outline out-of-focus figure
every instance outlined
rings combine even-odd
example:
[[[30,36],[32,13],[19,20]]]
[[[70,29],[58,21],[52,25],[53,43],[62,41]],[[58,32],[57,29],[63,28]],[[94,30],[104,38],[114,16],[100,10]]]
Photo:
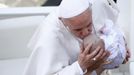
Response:
[[[48,0],[0,0],[0,3],[7,5],[10,7],[27,7],[40,6]]]

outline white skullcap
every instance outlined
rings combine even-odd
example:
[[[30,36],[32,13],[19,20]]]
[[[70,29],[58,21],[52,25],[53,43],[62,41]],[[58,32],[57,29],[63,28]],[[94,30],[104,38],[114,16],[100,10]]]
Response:
[[[78,15],[85,11],[88,7],[92,7],[91,6],[90,0],[62,0],[61,4],[59,6],[59,17],[68,18],[70,18]]]

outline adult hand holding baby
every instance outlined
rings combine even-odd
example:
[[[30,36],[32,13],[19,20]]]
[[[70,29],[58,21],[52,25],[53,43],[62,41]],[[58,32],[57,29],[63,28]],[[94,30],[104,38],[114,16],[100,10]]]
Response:
[[[78,62],[83,71],[88,70],[88,73],[90,73],[94,71],[95,70],[105,62],[103,61],[107,61],[106,60],[110,54],[109,52],[103,49],[99,46],[96,47],[93,52],[90,52],[93,46],[93,45],[94,44],[90,43],[84,48],[82,45],[81,50],[81,51],[78,58]]]
[[[95,64],[91,67],[89,67],[88,66],[87,71],[86,75],[90,75],[92,71],[97,69],[101,66],[105,64],[106,64],[110,63],[105,60],[109,57],[110,53],[109,52],[105,50],[105,46],[104,41],[95,35],[93,34],[92,34],[88,36],[84,39],[84,48],[85,48],[90,44],[92,43],[92,47],[90,48],[89,53],[91,54],[97,51],[95,50],[98,48],[100,48],[99,51],[95,54],[93,58],[91,58],[93,63]]]

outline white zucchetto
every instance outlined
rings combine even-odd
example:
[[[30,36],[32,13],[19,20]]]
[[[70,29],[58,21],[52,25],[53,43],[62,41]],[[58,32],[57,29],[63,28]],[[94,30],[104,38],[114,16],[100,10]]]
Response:
[[[91,3],[92,0],[62,0],[61,4],[59,6],[59,17],[66,18],[70,18],[78,15],[85,11],[88,7],[90,8],[92,4]]]

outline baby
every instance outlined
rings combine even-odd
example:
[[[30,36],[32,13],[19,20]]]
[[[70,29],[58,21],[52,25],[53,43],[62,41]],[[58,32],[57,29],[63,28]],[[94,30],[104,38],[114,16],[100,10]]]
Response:
[[[121,64],[122,64],[126,56],[125,43],[123,36],[123,35],[120,30],[119,30],[116,28],[111,20],[106,20],[105,25],[101,28],[99,32],[100,32],[98,36],[97,36],[94,34],[93,33],[85,38],[84,39],[84,46],[85,46],[90,43],[93,43],[93,46],[91,52],[99,45],[101,45],[102,48],[109,51],[111,54],[108,58],[107,61],[110,61],[110,63],[106,64],[103,65],[103,68],[106,69],[112,69],[117,67]],[[99,44],[103,39],[104,43],[105,44]]]

